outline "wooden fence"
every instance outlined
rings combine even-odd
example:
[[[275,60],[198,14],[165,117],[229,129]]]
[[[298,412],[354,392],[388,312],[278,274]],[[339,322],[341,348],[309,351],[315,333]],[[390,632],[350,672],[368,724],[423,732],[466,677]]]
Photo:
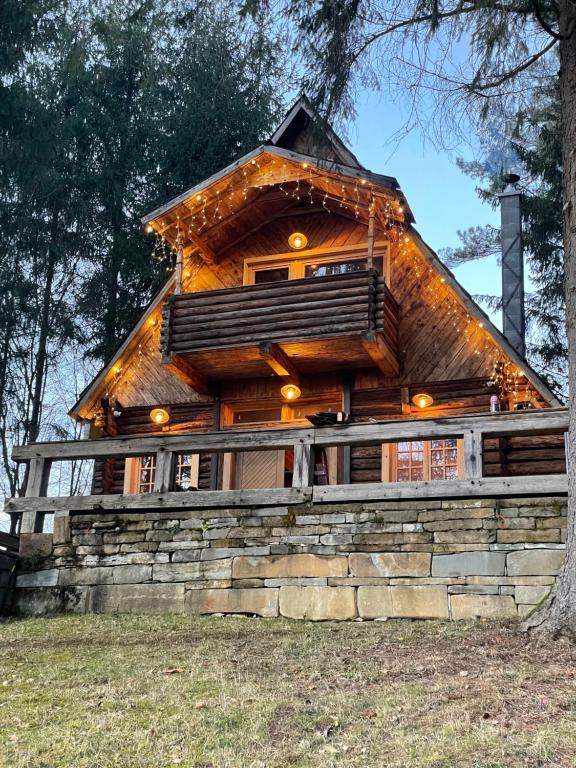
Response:
[[[12,455],[15,460],[30,462],[25,498],[7,500],[7,510],[24,513],[22,532],[37,532],[39,514],[75,509],[146,509],[163,507],[257,505],[301,503],[305,501],[332,502],[377,499],[459,498],[566,494],[567,482],[565,473],[505,477],[484,476],[482,451],[485,437],[508,437],[565,433],[568,429],[568,410],[561,408],[474,416],[402,420],[299,429],[280,429],[169,434],[36,444],[15,448]],[[315,451],[334,446],[357,446],[447,438],[463,440],[463,475],[460,479],[314,486]],[[291,488],[224,491],[197,491],[192,495],[171,490],[177,454],[186,453],[230,453],[279,449],[294,449],[294,466]],[[46,497],[52,461],[150,456],[156,456],[155,492],[149,494],[84,496],[80,497]]]

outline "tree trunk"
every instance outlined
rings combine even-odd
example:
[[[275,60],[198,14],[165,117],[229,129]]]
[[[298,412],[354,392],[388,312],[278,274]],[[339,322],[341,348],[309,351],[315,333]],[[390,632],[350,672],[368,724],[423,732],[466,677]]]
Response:
[[[561,0],[559,5],[560,15],[559,29],[562,36],[560,43],[560,85],[562,112],[563,178],[563,215],[565,271],[566,316],[567,320],[569,393],[570,421],[567,460],[568,486],[568,507],[566,556],[555,587],[548,598],[525,622],[525,628],[557,637],[563,635],[576,637],[576,399],[576,6],[572,0]]]

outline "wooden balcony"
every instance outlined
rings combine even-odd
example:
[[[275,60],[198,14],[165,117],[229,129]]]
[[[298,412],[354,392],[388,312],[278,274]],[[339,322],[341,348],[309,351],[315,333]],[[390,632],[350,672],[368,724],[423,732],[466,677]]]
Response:
[[[378,366],[387,375],[397,373],[398,306],[383,280],[375,270],[361,272],[170,296],[165,305],[161,338],[163,362],[194,385],[204,381],[259,377],[271,375],[313,374],[327,370]]]

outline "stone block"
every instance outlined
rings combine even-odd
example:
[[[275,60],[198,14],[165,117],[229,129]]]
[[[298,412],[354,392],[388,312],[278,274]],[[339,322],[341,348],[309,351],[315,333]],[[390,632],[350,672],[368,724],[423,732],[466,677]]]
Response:
[[[304,619],[313,621],[332,620],[349,620],[355,618],[356,612],[355,589],[351,587],[283,586],[280,590],[280,614],[288,618],[297,619]]]
[[[85,613],[87,592],[89,587],[50,587],[38,589],[30,588],[15,589],[12,596],[11,611],[14,615],[27,617],[42,616],[61,613]]]
[[[515,591],[515,598],[517,603],[535,605],[539,603],[546,598],[550,591],[550,586],[516,586]]]
[[[68,544],[71,542],[70,523],[70,517],[67,515],[55,515],[53,525],[53,531],[52,536],[54,545],[59,545]]]
[[[499,530],[497,533],[497,539],[498,543],[560,543],[560,529],[539,529],[537,530]]]
[[[452,616],[453,620],[472,619],[477,617],[498,619],[513,618],[517,616],[517,610],[513,597],[502,595],[483,595],[461,594],[451,596],[451,608]]]
[[[142,542],[145,538],[145,533],[142,531],[136,531],[130,532],[104,532],[103,537],[104,543],[109,544],[120,544]],[[86,544],[93,543],[88,541],[84,542],[81,542]],[[93,542],[94,543],[100,543],[98,542]]]
[[[500,593],[500,588],[496,585],[452,585],[448,587],[448,594],[494,594],[496,595]]]
[[[30,572],[18,573],[16,580],[16,587],[19,588],[55,587],[58,583],[58,579],[59,569],[50,569],[48,570],[41,570]]]
[[[320,537],[320,543],[327,545],[338,545],[352,543],[353,538],[352,534],[327,534]]]
[[[231,570],[231,560],[217,560],[215,561],[159,564],[153,566],[152,578],[154,582],[181,582],[190,581],[196,579],[230,579],[232,575]]]
[[[567,524],[567,517],[562,516],[560,517],[538,518],[537,521],[537,527],[545,529],[550,528],[565,528]]]
[[[430,523],[444,521],[483,519],[495,516],[495,510],[491,507],[483,507],[468,509],[453,507],[446,509],[419,512],[418,519],[419,523]]]
[[[432,561],[432,576],[453,576],[458,577],[472,575],[504,575],[506,554],[499,552],[476,552],[440,555],[434,554]]]
[[[125,565],[123,566],[117,566],[113,567],[113,584],[136,584],[151,581],[152,577],[152,565]]]
[[[202,549],[188,549],[184,550],[179,550],[173,553],[172,558],[172,562],[176,563],[193,562],[201,560],[200,559]]]
[[[79,568],[65,568],[59,569],[59,577],[58,584],[61,586],[75,586],[105,584],[109,584],[113,583],[113,569],[109,567],[83,567]]]
[[[352,553],[349,557],[350,575],[358,577],[396,577],[407,576],[422,577],[429,576],[432,555],[428,553]]]
[[[100,546],[103,542],[103,538],[102,534],[98,533],[88,533],[84,534],[72,535],[72,541],[73,545],[78,546]]]
[[[324,587],[328,586],[328,579],[325,577],[314,577],[310,578],[300,577],[288,577],[284,578],[278,578],[264,579],[264,586],[269,587],[295,586],[304,587]],[[234,585],[238,585],[236,581]]]
[[[395,586],[381,587],[366,586],[358,588],[358,611],[361,618],[372,619],[388,617],[403,618],[448,618],[447,586]]]
[[[432,543],[432,533],[374,533],[372,534],[359,534],[355,535],[353,540],[355,544],[376,545],[388,546],[398,544],[423,543]]]
[[[556,575],[559,571],[565,556],[564,550],[548,549],[534,549],[512,552],[507,555],[507,573],[512,576],[525,575],[535,575],[537,576]]]
[[[249,551],[254,556],[263,556],[268,555],[270,551],[269,545],[261,547],[243,548],[213,548],[203,549],[201,555],[201,560],[205,560],[224,559],[242,555]]]
[[[514,530],[527,530],[535,528],[535,518],[503,517],[500,526],[501,529]]]
[[[21,558],[27,558],[41,556],[47,557],[51,554],[53,546],[53,538],[51,533],[21,533],[19,540],[19,553]]]
[[[434,533],[434,543],[458,543],[462,544],[475,543],[489,543],[495,540],[495,533],[489,530],[483,529],[479,530],[439,531]]]
[[[242,589],[249,588],[261,588],[265,586],[264,579],[239,579],[231,581],[231,586],[234,588]]]
[[[158,551],[159,542],[144,541],[134,543],[125,543],[120,545],[120,553],[133,553],[154,552]]]
[[[452,520],[424,523],[423,527],[425,531],[450,531],[476,529],[482,529],[483,523],[482,519],[467,519],[463,520]]]
[[[168,584],[150,583],[142,584],[103,585],[90,587],[87,602],[87,610],[96,613],[180,613],[184,611],[184,584]]]
[[[251,589],[193,589],[186,592],[185,607],[187,613],[196,614],[230,613],[249,614],[254,614],[264,617],[274,617],[278,615],[278,589],[265,588],[259,589]]]
[[[340,577],[348,575],[348,559],[344,557],[327,557],[310,554],[289,554],[264,557],[236,557],[233,562],[232,572],[233,578],[274,578],[297,577]]]

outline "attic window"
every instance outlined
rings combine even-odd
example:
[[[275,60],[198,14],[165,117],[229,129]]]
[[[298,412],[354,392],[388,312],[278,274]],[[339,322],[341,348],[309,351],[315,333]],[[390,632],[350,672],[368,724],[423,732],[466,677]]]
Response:
[[[317,249],[251,258],[245,261],[244,278],[244,285],[254,285],[306,278],[325,277],[344,274],[350,274],[366,270],[368,266],[366,245],[340,248],[328,248],[323,251]],[[389,248],[387,243],[376,243],[372,265],[385,279],[389,286],[390,271],[389,260]]]

